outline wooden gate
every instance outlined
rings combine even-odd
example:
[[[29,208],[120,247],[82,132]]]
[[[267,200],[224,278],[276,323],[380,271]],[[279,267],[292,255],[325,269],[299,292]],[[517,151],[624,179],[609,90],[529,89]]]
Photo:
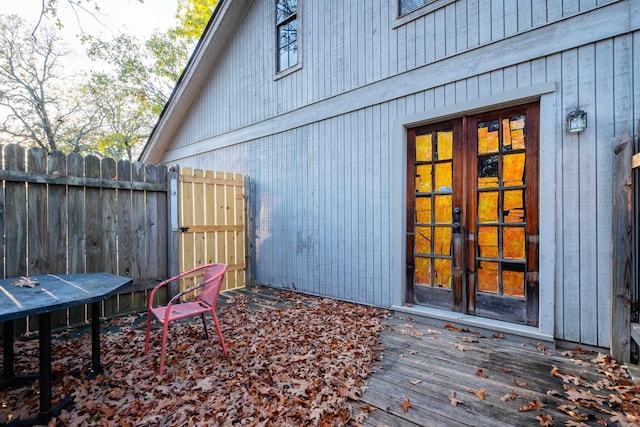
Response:
[[[179,175],[179,227],[180,231],[179,244],[180,271],[184,271],[200,265],[215,262],[225,263],[228,267],[223,290],[245,287],[245,201],[243,176],[239,174],[205,171],[199,169],[181,168]]]

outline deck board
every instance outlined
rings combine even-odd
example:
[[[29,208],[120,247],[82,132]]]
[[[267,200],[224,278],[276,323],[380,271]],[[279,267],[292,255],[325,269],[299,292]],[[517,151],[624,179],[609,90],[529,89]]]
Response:
[[[536,417],[542,413],[553,416],[554,425],[564,425],[571,418],[556,408],[560,405],[576,405],[562,396],[562,379],[552,376],[551,369],[555,366],[565,373],[571,373],[589,381],[601,379],[594,366],[585,366],[577,364],[558,350],[548,349],[531,342],[519,342],[482,335],[475,331],[457,332],[445,328],[391,316],[384,321],[386,326],[381,335],[383,357],[375,372],[368,379],[368,389],[362,394],[362,402],[377,408],[367,419],[368,426],[418,425],[433,426],[507,426],[540,425]],[[524,412],[518,410],[534,400],[542,401],[543,409]],[[604,415],[580,407],[580,412],[595,419]],[[406,396],[412,405],[405,414],[400,405]],[[451,405],[449,397],[452,392],[462,403],[456,406]],[[502,397],[514,391],[519,397],[503,402]],[[484,401],[471,392],[482,389],[486,391]],[[559,391],[559,395],[547,395],[550,390]],[[476,375],[480,368],[487,378]],[[456,348],[456,344],[464,346],[464,351]]]
[[[550,349],[530,340],[505,339],[486,332],[464,329],[457,331],[446,328],[441,323],[430,324],[391,314],[383,320],[384,327],[380,337],[383,353],[367,380],[367,385],[359,400],[351,402],[354,415],[367,405],[375,409],[364,421],[351,424],[370,427],[453,426],[489,426],[496,427],[540,425],[536,417],[543,414],[553,416],[553,425],[566,425],[572,418],[557,408],[561,405],[577,405],[565,396],[562,379],[552,376],[551,371],[554,366],[564,373],[573,374],[592,384],[604,378],[593,363],[581,363],[557,349]],[[226,291],[220,296],[219,307],[234,302],[230,297],[248,297],[248,305],[254,309],[283,309],[305,301],[294,293],[261,286]],[[598,425],[597,420],[608,418],[603,414],[591,409],[577,407],[580,413],[589,417],[585,425]],[[536,399],[544,407],[524,412],[518,410]],[[484,401],[469,391],[485,390]],[[405,413],[401,404],[406,397],[411,405]],[[461,403],[454,407],[450,401],[451,392]],[[501,399],[512,392],[518,396],[508,402]],[[477,374],[480,369],[486,378]]]

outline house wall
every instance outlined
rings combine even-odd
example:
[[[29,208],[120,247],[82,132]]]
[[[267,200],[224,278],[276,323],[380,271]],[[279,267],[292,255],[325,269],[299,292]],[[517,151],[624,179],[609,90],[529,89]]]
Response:
[[[512,2],[475,0],[439,1],[402,19],[395,19],[395,0],[304,2],[300,0],[300,49],[302,68],[286,76],[275,77],[273,1],[256,0],[174,139],[163,159],[164,163],[237,172],[249,175],[256,188],[253,206],[255,280],[262,283],[386,307],[401,304],[404,276],[403,227],[406,143],[403,137],[405,127],[495,107],[501,102],[514,104],[543,96],[541,114],[549,124],[541,131],[541,222],[541,278],[542,329],[560,339],[608,348],[610,332],[611,165],[614,136],[632,134],[640,115],[640,1],[521,0]],[[577,107],[588,112],[589,128],[577,136],[564,132],[566,114]]]

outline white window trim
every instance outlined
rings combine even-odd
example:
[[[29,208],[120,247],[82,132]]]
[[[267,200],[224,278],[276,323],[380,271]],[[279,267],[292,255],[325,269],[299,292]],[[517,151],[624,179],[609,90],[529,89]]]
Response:
[[[275,72],[274,81],[286,76],[297,71],[302,68],[302,56],[301,41],[302,37],[300,32],[302,17],[301,11],[302,7],[302,0],[296,0],[296,11],[297,31],[296,36],[297,58],[297,63],[294,65],[278,71],[279,63],[278,31],[278,25],[275,8],[272,9],[274,15],[272,20],[275,24],[276,32],[275,30],[274,44],[275,42],[274,49],[275,54],[274,57],[274,68]]]
[[[421,17],[446,6],[456,1],[457,0],[436,0],[405,15],[400,16],[400,7],[399,0],[392,0],[396,4],[390,8],[394,14],[392,18],[393,25],[392,26],[393,29],[406,24]]]

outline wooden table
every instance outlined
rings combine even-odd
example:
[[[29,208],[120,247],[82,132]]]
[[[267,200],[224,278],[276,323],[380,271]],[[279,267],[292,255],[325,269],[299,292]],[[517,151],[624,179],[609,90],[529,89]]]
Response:
[[[13,333],[13,321],[32,315],[39,315],[39,340],[40,368],[39,372],[40,388],[40,411],[35,422],[47,422],[54,414],[55,410],[51,407],[51,312],[61,309],[91,303],[92,361],[92,374],[94,375],[101,371],[100,354],[99,302],[115,294],[124,287],[132,283],[132,279],[105,273],[89,273],[87,274],[41,275],[29,277],[39,283],[34,287],[16,287],[10,283],[18,280],[17,278],[0,280],[0,322],[4,322],[4,358],[3,382],[10,383],[17,378],[14,374]]]

